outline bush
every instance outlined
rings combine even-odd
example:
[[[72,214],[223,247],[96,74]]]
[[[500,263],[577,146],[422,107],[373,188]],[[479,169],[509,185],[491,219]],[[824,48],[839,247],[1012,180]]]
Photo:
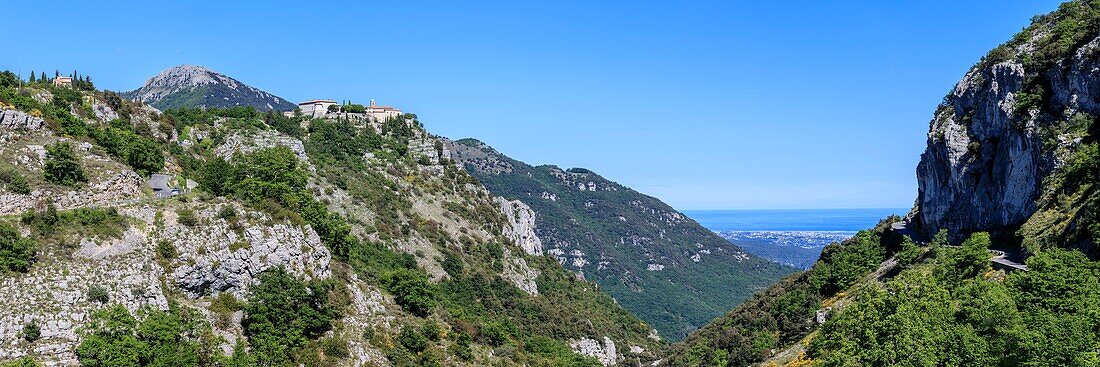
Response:
[[[44,170],[44,178],[49,182],[60,185],[67,186],[76,186],[87,181],[86,175],[82,168],[80,163],[69,142],[60,142],[46,147],[47,152]]]
[[[86,296],[89,301],[98,303],[105,304],[109,301],[109,297],[107,289],[101,286],[93,285],[88,290]]]
[[[33,240],[22,237],[18,230],[6,223],[0,223],[0,273],[11,272],[27,272],[34,260],[37,245]]]
[[[29,184],[25,176],[21,173],[13,168],[7,168],[9,169],[0,170],[0,180],[4,185],[4,187],[10,191],[20,194],[26,194],[30,193],[30,189]]]
[[[990,261],[992,255],[988,252],[991,242],[989,234],[985,232],[979,232],[972,234],[957,250],[949,252],[948,256],[944,260],[943,272],[940,273],[944,279],[950,282],[956,282],[977,276],[990,269],[991,266]]]
[[[90,367],[173,366],[194,367],[210,364],[214,342],[208,329],[200,329],[204,324],[174,310],[167,312],[151,309],[145,310],[145,318],[140,322],[121,305],[114,305],[93,313],[92,318],[86,327],[87,331],[76,351],[77,356],[81,365]]]
[[[245,317],[242,323],[245,333],[249,338],[253,353],[260,365],[280,365],[289,363],[301,347],[311,340],[321,336],[332,327],[332,322],[338,315],[329,298],[329,288],[333,285],[318,281],[304,282],[295,278],[283,269],[277,268],[265,271],[259,275],[259,284],[252,288],[248,304],[244,307]]]
[[[39,327],[37,320],[32,320],[24,325],[22,332],[24,340],[29,342],[33,342],[39,339],[41,335],[40,325]]]
[[[178,222],[183,225],[191,227],[198,226],[199,220],[193,209],[187,208],[181,208],[176,211],[178,218]]]
[[[32,357],[28,356],[24,356],[24,357],[6,362],[0,362],[0,367],[40,367],[41,365],[35,361]]]
[[[413,353],[418,353],[424,350],[428,344],[428,339],[422,334],[411,327],[403,327],[397,339],[402,346]]]
[[[436,301],[434,291],[426,276],[422,273],[414,270],[406,269],[397,269],[386,276],[385,287],[394,297],[395,301],[407,311],[421,317],[427,316],[436,305]]]
[[[165,261],[175,260],[178,256],[178,250],[170,241],[166,240],[158,241],[156,248],[156,255],[158,260]]]

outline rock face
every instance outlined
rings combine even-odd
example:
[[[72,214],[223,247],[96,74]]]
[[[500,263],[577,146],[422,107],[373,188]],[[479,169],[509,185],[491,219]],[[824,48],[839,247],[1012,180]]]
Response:
[[[123,97],[147,103],[162,110],[171,108],[190,107],[221,108],[240,106],[250,106],[260,110],[290,111],[296,108],[296,104],[269,93],[245,84],[225,75],[210,70],[200,66],[190,65],[182,65],[165,70],[147,81],[144,86],[136,90],[123,93]]]
[[[0,110],[0,129],[7,130],[35,130],[43,128],[44,120],[41,118],[32,116],[23,112],[15,110]]]
[[[519,246],[528,254],[541,256],[543,252],[542,242],[535,232],[535,213],[529,206],[518,200],[508,200],[502,197],[497,197],[493,200],[500,205],[502,214],[504,215],[509,225],[503,229],[503,235]]]
[[[617,364],[618,360],[618,356],[615,343],[609,337],[604,336],[602,345],[596,339],[584,338],[580,339],[571,343],[571,347],[575,353],[597,358],[603,366],[613,366]]]
[[[1052,66],[1028,69],[1018,56],[999,62],[982,62],[970,70],[938,108],[929,131],[926,149],[917,168],[918,194],[916,214],[927,236],[947,228],[953,241],[959,241],[971,232],[986,231],[1008,236],[1036,212],[1045,179],[1061,166],[1080,142],[1077,132],[1063,127],[1075,118],[1100,115],[1100,64],[1095,57],[1100,41],[1097,37],[1079,48],[1070,56]],[[1004,52],[1021,55],[1031,52],[1050,34],[1037,30],[1024,42],[1006,45]]]
[[[205,224],[200,227],[172,225],[173,213],[169,213],[167,222],[171,224],[161,232],[159,238],[173,242],[179,252],[196,255],[179,264],[172,273],[178,287],[191,297],[214,295],[221,292],[230,292],[241,298],[246,296],[245,291],[258,280],[254,276],[272,267],[281,267],[293,274],[306,278],[325,278],[330,275],[329,264],[332,257],[315,232],[309,227],[302,228],[279,223],[267,226],[252,225],[238,231],[233,229],[225,220],[216,217],[217,207],[210,207],[198,212]],[[244,212],[249,217],[261,222],[267,220],[261,212]]]
[[[298,158],[304,162],[308,162],[308,158],[303,144],[300,140],[271,131],[260,131],[243,134],[234,134],[226,138],[224,143],[216,148],[216,155],[230,161],[237,154],[247,154],[259,150],[281,146],[286,147],[295,153]]]

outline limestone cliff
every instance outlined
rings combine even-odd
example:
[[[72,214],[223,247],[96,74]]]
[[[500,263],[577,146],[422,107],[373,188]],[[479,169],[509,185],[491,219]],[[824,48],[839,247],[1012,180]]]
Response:
[[[1028,226],[1037,213],[1054,208],[1064,181],[1063,168],[1074,159],[1100,111],[1100,39],[1097,35],[1095,22],[1088,18],[1093,11],[1079,2],[1069,2],[1057,12],[1037,18],[1035,23],[1007,43],[992,51],[968,72],[947,96],[936,111],[928,133],[927,147],[917,168],[918,188],[917,206],[913,212],[927,236],[946,228],[955,242],[972,232],[989,231],[1006,239],[1018,234],[1026,241],[1051,241],[1037,237],[1081,237],[1081,219],[1089,214],[1080,211],[1081,205],[1060,209],[1060,218],[1044,218],[1045,224]]]

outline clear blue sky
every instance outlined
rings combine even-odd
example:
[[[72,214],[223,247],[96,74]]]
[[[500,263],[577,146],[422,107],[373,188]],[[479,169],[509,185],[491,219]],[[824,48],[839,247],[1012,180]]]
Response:
[[[1033,15],[1056,9],[1058,1],[864,1],[794,2],[482,1],[469,3],[421,1],[311,3],[220,1],[172,4],[33,1],[6,4],[0,34],[6,35],[0,69],[79,71],[92,75],[99,88],[131,90],[162,69],[181,64],[200,64],[293,101],[321,98],[364,102],[371,98],[417,113],[430,132],[453,138],[476,137],[527,163],[584,167],[685,209],[910,207],[916,194],[915,169],[934,107],[974,61],[1024,27]]]

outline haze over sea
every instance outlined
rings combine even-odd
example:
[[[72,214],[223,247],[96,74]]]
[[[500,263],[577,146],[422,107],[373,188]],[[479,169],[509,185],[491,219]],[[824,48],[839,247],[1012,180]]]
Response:
[[[880,220],[890,215],[903,215],[909,210],[902,208],[872,208],[868,209],[778,209],[756,210],[686,210],[682,212],[706,227],[752,254],[780,263],[804,269],[812,265],[826,245],[849,238],[859,230],[871,228]]]
[[[703,226],[713,231],[847,231],[852,232],[872,227],[880,220],[892,214],[903,215],[909,210],[904,208],[873,208],[869,209],[771,209],[749,210],[686,210],[682,212],[694,219]]]

